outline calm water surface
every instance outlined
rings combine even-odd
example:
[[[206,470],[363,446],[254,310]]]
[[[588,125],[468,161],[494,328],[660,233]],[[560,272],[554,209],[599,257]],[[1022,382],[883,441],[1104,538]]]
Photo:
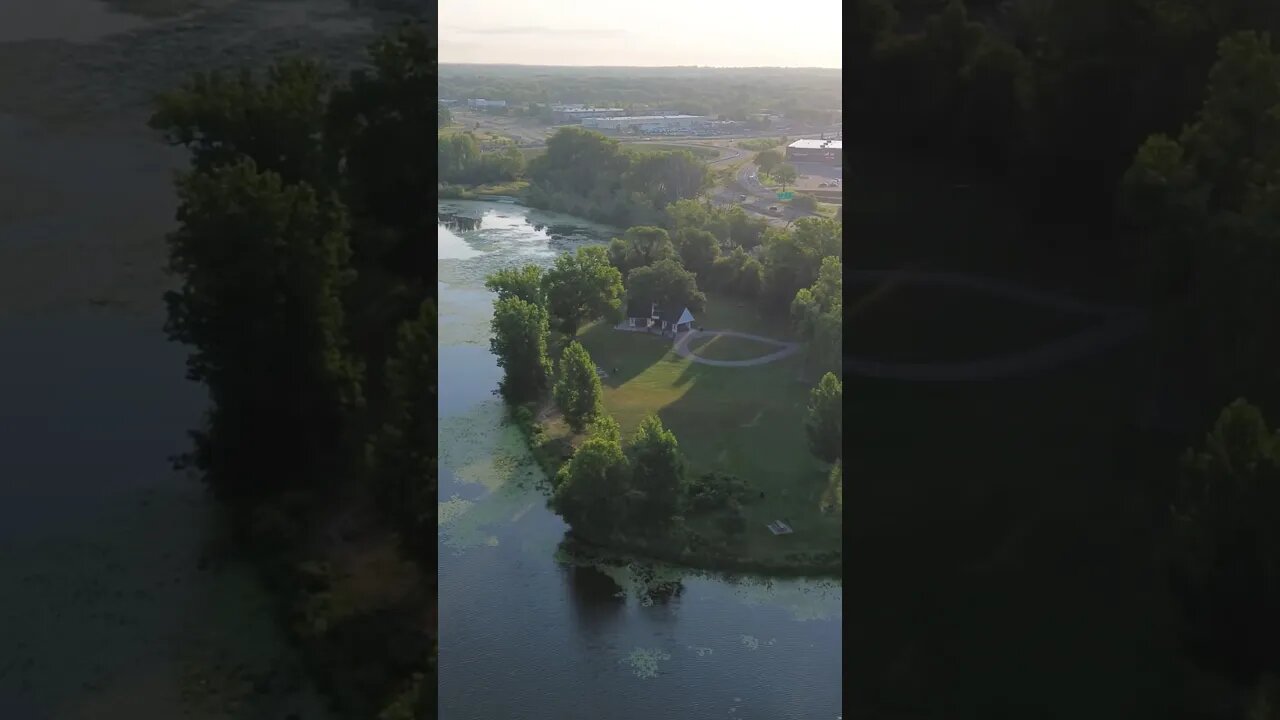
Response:
[[[493,393],[501,373],[488,349],[488,324],[493,296],[482,287],[485,275],[498,268],[534,262],[548,265],[558,253],[610,238],[610,230],[575,218],[506,204],[458,201],[439,205],[440,379],[440,704],[442,720],[600,720],[654,720],[660,718],[835,719],[841,706],[841,587],[835,582],[728,577],[589,561],[565,545],[565,524],[545,507],[540,475]]]
[[[98,0],[0,0],[0,720],[280,720],[291,715],[310,720],[329,717],[277,626],[271,600],[247,565],[228,557],[215,509],[197,481],[173,471],[167,456],[188,449],[187,429],[196,425],[207,403],[204,391],[184,378],[186,350],[164,338],[162,292],[174,282],[164,274],[164,233],[174,225],[173,169],[187,165],[184,153],[167,147],[144,125],[150,98],[197,70],[231,62],[263,65],[266,58],[303,48],[329,58],[360,58],[368,37],[313,30],[310,20],[346,12],[347,0],[155,0],[149,7],[207,8],[185,19],[151,20],[112,12]]]

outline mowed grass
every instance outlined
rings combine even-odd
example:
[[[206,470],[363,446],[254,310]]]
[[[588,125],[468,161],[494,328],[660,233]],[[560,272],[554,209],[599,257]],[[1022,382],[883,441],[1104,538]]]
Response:
[[[1173,611],[1165,577],[1155,559],[1157,538],[1152,509],[1163,504],[1144,480],[1143,440],[1130,423],[1140,365],[1132,355],[1118,353],[1039,380],[919,385],[846,377],[846,393],[857,400],[845,422],[850,548],[845,575],[860,578],[853,614],[861,619],[856,648],[848,656],[864,715],[891,717],[1169,718],[1177,701]]]
[[[525,180],[516,180],[506,182],[481,185],[471,188],[471,192],[482,195],[501,195],[516,196],[528,189],[529,182]]]
[[[969,272],[1031,285],[1047,291],[1056,289],[1084,299],[1125,301],[1138,284],[1117,267],[1114,258],[1102,259],[1093,247],[1108,245],[1100,232],[1080,222],[1038,223],[1019,214],[1022,202],[1009,187],[973,173],[938,166],[870,144],[856,144],[850,147],[849,168],[843,179],[843,204],[859,237],[859,266],[870,269],[891,269],[908,265],[921,269]]]
[[[1151,357],[1139,342],[1036,378],[974,383],[905,383],[846,376],[845,471],[849,483],[847,576],[858,578],[851,614],[859,619],[846,652],[856,716],[898,718],[1172,718],[1187,707],[1179,670],[1175,612],[1160,554],[1179,446],[1135,428]],[[1037,227],[1017,217],[1017,201],[996,187],[897,156],[855,147],[845,190],[854,215],[862,267],[971,272],[1086,298],[1112,298],[1100,268],[1070,254],[1087,238],[1067,227]],[[1056,321],[1042,309],[988,296],[995,305],[905,285],[898,301],[888,294],[874,333],[853,301],[846,308],[848,352],[906,352],[915,357],[944,357],[1032,341]],[[980,337],[995,321],[1008,326],[997,337]]]
[[[720,151],[709,147],[647,142],[629,142],[623,141],[620,147],[626,152],[673,152],[686,151],[703,160],[714,160],[720,156]]]
[[[778,351],[779,346],[759,342],[751,339],[725,335],[712,335],[708,334],[695,337],[689,341],[688,346],[693,353],[704,358],[714,360],[746,360],[765,356]]]
[[[703,310],[695,314],[695,327],[712,331],[721,330],[728,330],[758,335],[784,341],[794,340],[794,332],[787,317],[764,313],[759,308],[757,303],[753,301],[715,293],[706,293],[707,300]]]
[[[671,340],[644,334],[619,331],[602,322],[585,328],[578,337],[597,364],[610,374],[602,379],[605,410],[617,420],[627,441],[644,417],[655,413],[677,437],[691,474],[718,472],[736,475],[750,487],[744,511],[748,525],[734,552],[741,558],[762,564],[787,565],[787,554],[837,552],[841,547],[841,520],[838,513],[823,513],[823,505],[835,496],[827,484],[828,469],[809,453],[803,427],[810,387],[796,382],[796,357],[758,367],[722,368],[697,364],[673,354]],[[691,527],[710,536],[724,536],[713,516],[688,518]],[[765,527],[771,520],[786,519],[796,531],[793,535],[774,536]],[[550,436],[568,431],[561,425],[547,429]]]
[[[1098,317],[1068,312],[974,290],[920,285],[882,283],[851,288],[852,301],[846,311],[845,351],[851,355],[898,362],[958,362],[1029,351],[1080,332],[1100,322]]]

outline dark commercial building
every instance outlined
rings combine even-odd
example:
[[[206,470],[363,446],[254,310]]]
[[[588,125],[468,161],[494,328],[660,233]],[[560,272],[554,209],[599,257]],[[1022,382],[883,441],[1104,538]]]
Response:
[[[801,139],[790,144],[786,149],[786,157],[789,162],[820,163],[834,165],[842,165],[842,140]]]

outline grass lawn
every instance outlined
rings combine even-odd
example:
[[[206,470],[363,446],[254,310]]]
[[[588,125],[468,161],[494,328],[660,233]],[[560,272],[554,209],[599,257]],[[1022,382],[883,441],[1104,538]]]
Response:
[[[823,217],[830,219],[834,218],[840,207],[839,204],[823,202],[818,202],[816,212]]]
[[[967,289],[906,284],[897,286],[886,285],[850,288],[856,298],[846,310],[845,352],[853,355],[891,361],[914,362],[949,362],[973,360],[1031,350],[1052,341],[1065,338],[1097,324],[1100,319]]]
[[[476,186],[470,189],[471,193],[486,195],[508,195],[513,196],[518,195],[528,188],[529,182],[525,180],[517,180],[500,183],[495,183]]]
[[[845,377],[845,389],[854,400],[845,418],[845,473],[850,479],[846,576],[859,579],[850,597],[856,640],[846,646],[847,671],[858,717],[1115,718],[1190,717],[1179,656],[1174,607],[1160,555],[1179,442],[1145,435],[1134,426],[1148,368],[1141,343],[1036,378],[975,383],[909,383]],[[1091,266],[1072,228],[1034,226],[1016,217],[1016,203],[998,188],[898,157],[855,147],[844,189],[858,228],[860,265],[869,268],[911,267],[976,273],[1085,297],[1114,298],[1100,267]],[[847,306],[846,352],[927,360],[1026,347],[1065,333],[1090,318],[1058,318],[1053,310],[960,291],[906,286],[870,302]]]
[[[646,142],[628,142],[623,140],[620,147],[625,151],[636,152],[669,152],[686,151],[703,160],[714,160],[720,156],[720,151],[708,147]]]
[[[846,378],[846,390],[857,399],[857,411],[846,416],[846,475],[853,480],[848,508],[851,552],[846,575],[860,578],[853,615],[860,618],[857,648],[847,656],[868,716],[935,717],[1139,718],[1172,717],[1176,650],[1171,599],[1154,550],[1158,536],[1152,508],[1164,504],[1144,480],[1143,443],[1128,424],[1140,365],[1122,354],[1041,379],[992,383],[914,384]]]
[[[733,555],[758,563],[785,566],[791,553],[838,553],[841,546],[841,519],[838,513],[822,513],[822,504],[835,496],[827,481],[827,468],[809,454],[803,427],[809,388],[796,382],[796,357],[759,367],[721,368],[696,364],[673,354],[671,340],[645,334],[616,331],[606,323],[597,323],[581,331],[579,339],[609,376],[602,379],[605,409],[619,422],[626,441],[646,415],[656,414],[677,437],[692,475],[713,471],[738,475],[750,488],[744,511],[748,525],[733,549]],[[714,516],[688,517],[690,527],[710,537],[724,537]],[[774,536],[764,525],[785,518],[796,531],[792,535]],[[546,433],[553,438],[569,433],[561,422],[547,423]]]
[[[877,147],[855,144],[850,149],[849,165],[852,169],[843,180],[843,203],[858,230],[860,266],[873,269],[888,269],[909,265],[924,269],[972,272],[1036,286],[1045,290],[1059,289],[1084,299],[1123,300],[1137,288],[1137,282],[1089,247],[1091,243],[1105,247],[1109,243],[1085,224],[1043,224],[1018,216],[1021,203],[1012,190],[981,176],[926,164],[917,159]]]
[[[742,299],[727,295],[706,293],[707,301],[703,310],[695,315],[695,325],[706,330],[729,330],[758,335],[785,341],[794,340],[794,333],[787,318],[770,315],[761,312],[753,301]]]
[[[689,349],[701,357],[714,360],[746,360],[768,355],[779,350],[778,346],[762,343],[755,340],[733,336],[709,335],[702,335],[691,340],[688,345]]]

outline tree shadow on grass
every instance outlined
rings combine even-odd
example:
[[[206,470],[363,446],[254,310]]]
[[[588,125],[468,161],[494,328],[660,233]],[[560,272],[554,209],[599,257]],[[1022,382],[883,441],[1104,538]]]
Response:
[[[743,511],[749,524],[742,539],[742,552],[750,556],[764,550],[773,560],[787,552],[838,551],[839,518],[820,512],[827,485],[827,470],[810,454],[803,428],[808,388],[793,382],[800,358],[792,357],[768,365],[753,367],[719,367],[688,363],[674,383],[685,388],[681,396],[658,411],[659,419],[675,434],[688,461],[690,473],[718,472],[735,475],[747,483],[749,489]],[[793,536],[773,536],[764,526],[772,520],[786,520],[797,532]]]
[[[922,697],[946,697],[948,713],[965,716],[1080,717],[1105,706],[1117,717],[1163,717],[1161,704],[1175,699],[1168,660],[1175,654],[1166,620],[1167,588],[1150,552],[1153,527],[1143,508],[1141,480],[1122,456],[1135,400],[1134,364],[1120,351],[1041,378],[983,383],[904,383],[845,378],[859,409],[846,418],[845,476],[850,477],[849,546],[862,549],[846,559],[851,574],[860,578],[853,616],[861,618],[848,660],[858,696],[892,708]],[[1064,694],[1064,678],[1078,691]]]
[[[601,378],[602,385],[612,388],[617,388],[634,379],[658,362],[672,350],[672,341],[668,338],[650,334],[617,330],[606,322],[597,322],[579,332],[578,339],[588,351],[596,365],[605,371],[606,376]]]

